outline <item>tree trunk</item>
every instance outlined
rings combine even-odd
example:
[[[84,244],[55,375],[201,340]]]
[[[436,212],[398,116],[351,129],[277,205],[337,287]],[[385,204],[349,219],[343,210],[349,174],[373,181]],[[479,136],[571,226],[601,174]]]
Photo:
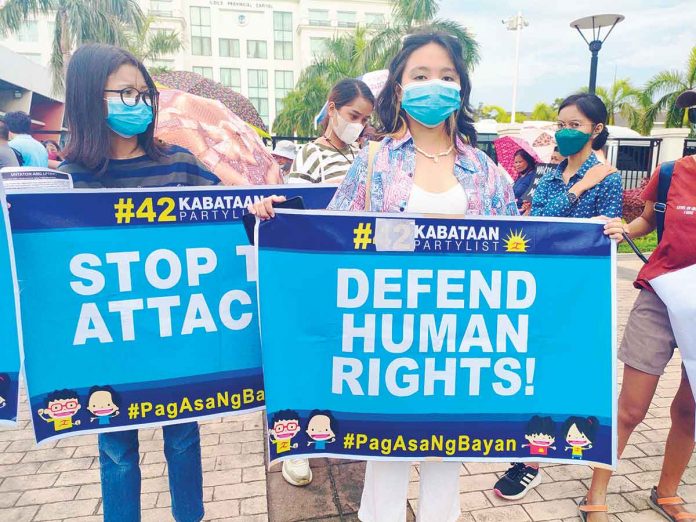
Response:
[[[67,14],[64,10],[60,15],[61,32],[60,49],[63,59],[63,77],[65,81],[69,61],[71,56],[72,46],[71,36],[69,33],[69,29],[67,17]]]

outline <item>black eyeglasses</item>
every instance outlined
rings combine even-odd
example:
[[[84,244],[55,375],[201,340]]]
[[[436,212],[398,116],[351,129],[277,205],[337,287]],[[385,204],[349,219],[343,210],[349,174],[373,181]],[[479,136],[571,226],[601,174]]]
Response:
[[[105,89],[104,92],[114,93],[118,93],[123,104],[132,107],[137,105],[141,99],[148,106],[152,107],[159,94],[156,89],[150,89],[143,91],[139,91],[135,88],[128,87],[118,90]]]

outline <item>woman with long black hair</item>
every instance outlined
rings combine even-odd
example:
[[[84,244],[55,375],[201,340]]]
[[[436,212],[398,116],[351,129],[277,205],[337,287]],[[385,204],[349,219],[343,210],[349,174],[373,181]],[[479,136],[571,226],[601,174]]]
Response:
[[[181,147],[164,145],[154,138],[158,95],[154,82],[141,62],[125,50],[110,45],[90,44],[79,48],[71,58],[67,72],[66,93],[66,112],[70,137],[60,169],[71,174],[76,188],[192,186],[217,184],[220,180],[205,168],[191,153]],[[134,522],[140,520],[141,475],[139,465],[138,430],[99,434],[99,450],[104,516],[105,522]],[[163,427],[164,450],[168,465],[173,517],[178,522],[199,522],[203,517],[202,474],[199,430],[196,421]]]
[[[477,140],[469,100],[471,85],[459,41],[444,33],[419,32],[405,38],[401,49],[390,65],[388,78],[377,102],[377,110],[384,138],[378,145],[372,165],[368,160],[370,146],[364,148],[349,171],[329,206],[329,210],[428,213],[463,215],[518,215],[511,184],[506,175],[483,152],[475,147]],[[407,504],[406,500],[411,463],[402,461],[369,461],[367,467],[359,517],[364,522],[402,522],[406,520]],[[417,518],[421,521],[455,522],[460,514],[459,487],[460,462],[421,462],[420,467],[420,496]],[[258,203],[251,210],[265,220],[274,215],[272,204],[284,198],[275,196]]]

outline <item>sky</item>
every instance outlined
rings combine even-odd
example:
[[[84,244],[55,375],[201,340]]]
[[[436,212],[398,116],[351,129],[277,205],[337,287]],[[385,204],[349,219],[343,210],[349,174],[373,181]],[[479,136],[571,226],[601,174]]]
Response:
[[[599,14],[621,14],[626,17],[609,36],[599,54],[597,86],[609,86],[615,78],[628,78],[638,88],[658,72],[665,70],[685,70],[689,52],[696,43],[696,0],[440,0],[439,17],[456,20],[472,32],[480,46],[481,61],[472,74],[472,104],[499,105],[507,110],[511,110],[515,54],[515,31],[508,31],[501,21],[516,15],[519,10],[530,24],[521,31],[517,111],[531,111],[537,102],[551,103],[556,98],[565,96],[588,84],[591,55],[587,45],[569,22],[582,17]]]

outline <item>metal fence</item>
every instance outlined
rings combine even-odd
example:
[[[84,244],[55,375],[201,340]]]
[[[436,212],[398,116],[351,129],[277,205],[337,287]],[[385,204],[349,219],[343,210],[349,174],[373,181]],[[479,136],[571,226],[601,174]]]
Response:
[[[690,138],[684,139],[683,157],[696,154],[696,139]]]
[[[639,187],[644,178],[649,177],[658,164],[662,138],[621,138],[619,139],[609,139],[607,143],[607,160],[618,169],[622,177],[624,189],[633,189]]]

